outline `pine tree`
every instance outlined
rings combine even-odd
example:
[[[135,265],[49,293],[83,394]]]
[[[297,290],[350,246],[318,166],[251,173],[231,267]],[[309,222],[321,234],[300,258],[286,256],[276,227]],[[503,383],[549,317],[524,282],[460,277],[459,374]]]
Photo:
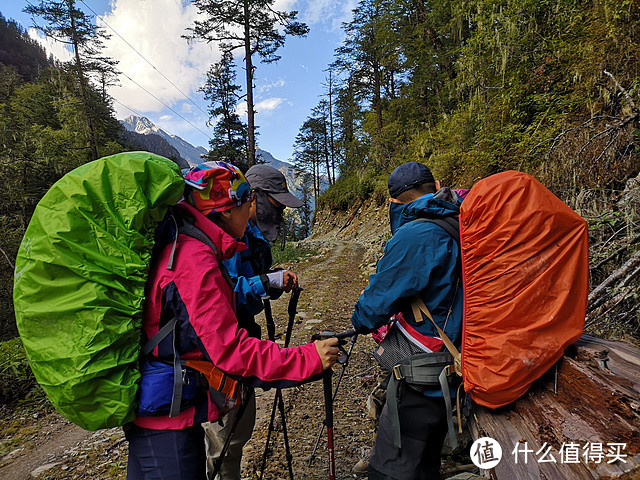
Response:
[[[196,6],[205,19],[196,21],[188,38],[222,42],[220,46],[223,53],[230,53],[238,49],[243,49],[246,75],[247,123],[247,161],[249,166],[256,164],[255,117],[253,89],[255,69],[254,56],[257,55],[263,63],[270,63],[281,59],[275,52],[284,45],[286,35],[303,36],[309,31],[305,24],[296,21],[297,11],[288,12],[278,11],[273,8],[275,0],[193,0]]]
[[[244,171],[248,168],[246,152],[247,148],[247,129],[236,112],[237,105],[241,95],[237,92],[241,89],[235,82],[236,75],[234,67],[232,54],[228,51],[223,54],[222,59],[211,67],[207,74],[207,82],[200,90],[205,93],[205,98],[210,101],[210,113],[209,126],[217,119],[214,131],[214,135],[210,142],[211,149],[207,157],[211,160],[219,160],[234,164]]]
[[[47,23],[44,27],[34,23],[35,28],[42,32],[47,36],[72,47],[74,58],[74,68],[84,108],[88,133],[88,141],[91,159],[98,159],[98,145],[95,106],[92,102],[92,96],[90,91],[89,78],[92,73],[98,74],[100,78],[116,75],[115,68],[116,61],[101,56],[100,53],[104,46],[103,40],[108,38],[103,29],[98,28],[90,17],[76,7],[74,0],[42,0],[38,3],[28,3],[23,12],[40,17]]]

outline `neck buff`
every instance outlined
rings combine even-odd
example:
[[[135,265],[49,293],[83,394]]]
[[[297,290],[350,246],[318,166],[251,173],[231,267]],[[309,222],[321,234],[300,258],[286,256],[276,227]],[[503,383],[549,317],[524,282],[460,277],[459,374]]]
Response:
[[[276,240],[284,222],[283,212],[275,207],[270,201],[266,193],[262,191],[256,190],[256,214],[257,226],[264,237],[267,241],[272,242]]]

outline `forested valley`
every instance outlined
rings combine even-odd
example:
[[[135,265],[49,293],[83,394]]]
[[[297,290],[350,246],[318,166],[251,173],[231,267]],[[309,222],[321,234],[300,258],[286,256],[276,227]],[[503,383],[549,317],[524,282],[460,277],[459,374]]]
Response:
[[[358,0],[350,21],[342,25],[344,39],[319,82],[325,92],[299,128],[290,159],[302,180],[301,195],[307,205],[287,229],[291,241],[310,236],[311,251],[282,265],[301,271],[307,283],[294,342],[307,342],[312,329],[343,329],[369,273],[373,273],[388,231],[387,177],[395,167],[410,160],[425,163],[445,186],[470,189],[478,180],[509,169],[529,173],[589,222],[590,284],[585,333],[640,343],[640,0]],[[129,150],[148,150],[183,162],[166,142],[126,132],[117,119],[109,87],[119,82],[118,60],[101,55],[106,33],[72,0],[27,3],[43,34],[64,40],[73,48],[73,60],[63,63],[53,58],[15,22],[0,15],[0,336],[0,422],[6,434],[0,450],[5,462],[24,473],[49,462],[49,478],[123,478],[125,467],[124,440],[105,430],[94,438],[67,423],[60,429],[69,447],[60,463],[50,463],[46,447],[63,445],[52,432],[61,424],[33,377],[16,329],[12,298],[15,256],[35,207],[47,190],[68,171],[101,157]],[[287,60],[276,54],[287,36],[305,37],[309,27],[297,21],[297,13],[273,10],[274,0],[192,0],[204,15],[185,36],[185,41],[220,42],[221,59],[208,70],[201,92],[210,103],[209,126],[213,127],[208,160],[226,160],[246,169],[255,163],[258,143],[252,96],[255,72],[261,64]],[[637,385],[627,380],[637,374],[637,350],[626,345],[621,354],[631,364],[626,377],[612,375],[617,359],[613,341],[600,339],[596,355],[576,354],[578,366],[591,375],[591,366],[623,382],[611,388],[634,391],[622,401],[600,385],[586,393],[575,386],[576,371],[558,368],[537,393],[565,402],[565,414],[549,408],[555,420],[594,420],[611,439],[629,441],[629,454],[637,455]],[[346,384],[351,408],[337,408],[339,467],[345,473],[358,458],[357,448],[370,441],[373,429],[360,410],[374,383],[371,338],[360,340]],[[311,478],[324,478],[324,468],[307,467],[309,421],[321,410],[320,393],[309,388],[292,390],[290,405],[297,405],[293,419],[297,468]],[[614,431],[608,413],[618,410],[636,426]],[[546,439],[538,412],[525,403],[521,410],[531,418],[532,429]],[[247,469],[256,472],[262,443],[247,454]],[[335,233],[349,225],[355,233],[340,240]],[[275,463],[269,475],[284,476],[284,467]],[[247,117],[238,114],[238,104],[247,99]],[[233,15],[242,4],[254,17]],[[236,71],[243,71],[245,86],[236,85]],[[80,437],[86,441],[80,456],[75,446]],[[576,410],[577,406],[593,403],[599,408]]]

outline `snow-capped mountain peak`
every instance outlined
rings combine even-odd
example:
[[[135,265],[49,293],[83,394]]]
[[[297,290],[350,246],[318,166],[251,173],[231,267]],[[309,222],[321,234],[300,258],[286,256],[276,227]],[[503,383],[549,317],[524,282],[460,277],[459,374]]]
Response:
[[[201,163],[202,156],[208,153],[204,147],[200,146],[195,147],[177,135],[171,134],[160,128],[147,118],[131,115],[122,121],[123,126],[128,130],[144,135],[155,134],[163,138],[180,153],[180,156],[189,162],[192,166]]]

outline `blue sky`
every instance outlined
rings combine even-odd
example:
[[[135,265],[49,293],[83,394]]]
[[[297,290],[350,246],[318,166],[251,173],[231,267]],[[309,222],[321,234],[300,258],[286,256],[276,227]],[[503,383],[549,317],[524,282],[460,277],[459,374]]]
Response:
[[[188,2],[180,0],[76,0],[77,6],[91,16],[95,11],[110,37],[104,53],[119,61],[120,85],[109,91],[115,99],[116,116],[120,119],[132,114],[144,115],[167,132],[178,135],[193,144],[207,147],[212,128],[206,126],[207,106],[198,88],[203,85],[206,71],[219,57],[216,45],[198,42],[190,44],[181,37],[196,17],[195,7]],[[279,160],[288,161],[291,157],[293,143],[300,127],[325,92],[326,68],[333,60],[334,51],[343,41],[342,23],[350,20],[356,0],[276,0],[276,8],[283,10],[298,10],[298,19],[310,25],[310,34],[304,38],[287,38],[285,46],[277,52],[283,57],[275,64],[257,63],[255,83],[256,122],[259,127],[258,147],[270,152]],[[21,11],[27,3],[21,0],[0,0],[0,11],[5,18],[15,20],[27,30],[32,25],[32,19]],[[61,46],[48,43],[49,51],[62,58],[70,56]],[[242,58],[237,58],[237,83],[244,85],[244,71],[241,67]],[[42,19],[35,20],[42,25]]]

